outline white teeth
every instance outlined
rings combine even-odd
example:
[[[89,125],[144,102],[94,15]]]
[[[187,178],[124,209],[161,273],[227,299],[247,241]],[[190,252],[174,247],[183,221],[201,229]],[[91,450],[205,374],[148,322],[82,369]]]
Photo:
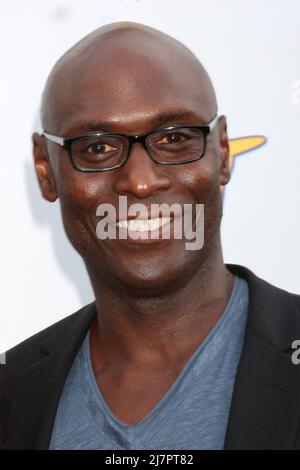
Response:
[[[144,232],[145,231],[153,231],[163,226],[171,221],[171,217],[158,217],[160,218],[141,220],[122,220],[116,223],[117,227],[124,228],[130,231]]]

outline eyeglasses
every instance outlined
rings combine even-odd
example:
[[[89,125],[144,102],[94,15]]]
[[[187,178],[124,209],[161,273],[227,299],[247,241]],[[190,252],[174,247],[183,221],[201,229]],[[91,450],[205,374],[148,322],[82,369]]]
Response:
[[[49,140],[58,144],[67,150],[69,156],[74,168],[83,172],[102,172],[112,170],[120,167],[125,164],[130,154],[131,148],[134,143],[141,143],[148,154],[153,161],[160,165],[176,165],[193,162],[199,160],[204,156],[206,148],[206,137],[211,132],[218,120],[217,113],[212,120],[206,125],[185,125],[164,127],[141,135],[136,135],[118,134],[107,132],[97,132],[75,137],[60,137],[49,133],[43,130],[42,135]]]

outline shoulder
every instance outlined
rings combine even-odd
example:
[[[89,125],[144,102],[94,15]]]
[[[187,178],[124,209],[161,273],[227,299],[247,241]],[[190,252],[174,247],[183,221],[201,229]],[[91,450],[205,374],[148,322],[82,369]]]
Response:
[[[300,294],[294,293],[282,288],[276,286],[272,284],[264,279],[260,277],[248,268],[244,266],[235,264],[226,264],[226,267],[234,274],[246,280],[250,289],[255,290],[256,295],[258,293],[261,295],[269,296],[270,295],[275,295],[276,298],[283,298],[291,300],[300,308]]]
[[[95,306],[95,302],[91,302],[73,313],[31,336],[5,352],[3,355],[4,360],[0,367],[0,380],[12,371],[17,372],[32,362],[35,358],[38,350],[42,351],[44,347],[52,343],[58,344],[66,339],[70,335],[77,335],[91,319],[94,313]]]
[[[300,331],[300,295],[286,290],[276,286],[259,277],[249,269],[243,266],[232,264],[226,264],[226,266],[232,273],[241,277],[247,281],[249,293],[248,322],[249,329],[258,331],[262,336],[274,345],[282,349],[291,345],[295,335]]]
[[[96,312],[95,302],[92,302],[79,310],[35,334],[18,344],[4,353],[4,364],[0,364],[0,449],[7,445],[8,436],[12,425],[12,417],[15,413],[22,421],[24,415],[32,413],[41,404],[35,400],[43,398],[39,390],[44,390],[47,403],[49,406],[51,393],[53,398],[58,383],[63,382],[71,364],[72,358],[79,347]],[[28,433],[30,430],[30,424],[28,424]]]

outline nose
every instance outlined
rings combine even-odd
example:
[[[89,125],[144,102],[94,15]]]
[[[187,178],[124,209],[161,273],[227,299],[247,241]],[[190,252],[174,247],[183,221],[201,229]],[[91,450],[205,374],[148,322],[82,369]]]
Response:
[[[134,143],[131,148],[131,151],[125,164],[116,171],[116,177],[114,185],[114,190],[121,195],[130,193],[132,195],[138,198],[146,198],[150,196],[155,192],[168,189],[171,184],[170,176],[166,174],[167,167],[161,166],[154,162],[149,155],[147,151],[141,143]]]

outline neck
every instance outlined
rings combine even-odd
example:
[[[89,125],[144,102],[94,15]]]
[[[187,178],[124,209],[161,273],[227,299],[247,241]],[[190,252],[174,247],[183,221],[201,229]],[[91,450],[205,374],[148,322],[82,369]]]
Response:
[[[133,291],[121,289],[117,291],[107,280],[99,279],[93,270],[87,266],[96,298],[97,317],[91,328],[90,336],[93,361],[97,369],[101,369],[117,363],[132,365],[147,364],[153,366],[169,366],[173,363],[190,356],[206,337],[221,316],[226,306],[232,291],[234,277],[227,269],[223,261],[221,247],[212,261],[202,263],[196,273],[185,285],[161,295],[151,297],[138,295]]]

